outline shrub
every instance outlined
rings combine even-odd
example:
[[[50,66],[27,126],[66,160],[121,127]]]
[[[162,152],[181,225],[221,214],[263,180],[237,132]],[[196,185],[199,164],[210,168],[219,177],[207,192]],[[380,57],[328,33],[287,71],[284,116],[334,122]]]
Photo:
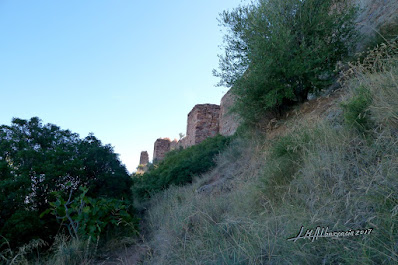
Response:
[[[361,132],[363,132],[375,125],[387,128],[397,127],[398,123],[398,105],[397,101],[398,95],[398,85],[396,79],[398,72],[398,40],[387,43],[383,43],[365,53],[355,62],[349,64],[349,68],[342,72],[341,82],[351,89],[350,96],[346,102],[342,105],[345,112],[345,119],[347,123]]]
[[[61,193],[55,193],[57,200],[54,202],[50,202],[51,207],[41,215],[46,214],[50,212],[55,216],[60,223],[66,226],[70,235],[71,236],[78,240],[82,237],[85,238],[97,239],[107,229],[121,224],[128,225],[134,229],[137,227],[137,220],[130,215],[128,209],[128,204],[124,201],[108,198],[92,198],[86,195],[89,190],[85,187],[80,187],[79,190],[81,193],[72,197],[72,191],[71,191],[67,200],[63,199]]]
[[[325,120],[309,126],[308,122],[295,123],[288,134],[272,142],[262,142],[260,146],[265,146],[265,157],[256,155],[257,160],[263,161],[259,170],[250,159],[238,160],[239,170],[231,170],[238,162],[234,159],[223,162],[205,176],[205,180],[182,187],[172,187],[152,197],[148,214],[149,226],[152,237],[150,242],[151,252],[143,264],[398,264],[397,246],[398,238],[398,169],[397,150],[398,76],[396,56],[379,62],[384,65],[375,72],[366,70],[352,77],[354,82],[347,83],[356,98],[359,87],[363,86],[371,95],[372,100],[366,108],[361,104],[353,110],[369,110],[369,120],[379,127],[369,137],[373,141],[368,141],[358,134],[353,126],[334,126]],[[315,243],[305,238],[295,242],[285,240],[296,236],[301,226],[314,232],[317,226],[328,227],[329,232],[373,228],[372,234],[338,238],[318,238]],[[228,176],[230,188],[210,195],[196,192],[203,183],[223,174]],[[249,176],[254,171],[256,176]]]
[[[77,191],[82,185],[89,188],[87,195],[92,198],[126,199],[131,197],[131,178],[110,145],[104,145],[92,134],[83,139],[76,134],[52,124],[43,124],[39,118],[34,117],[29,120],[14,118],[10,126],[4,125],[0,126],[0,233],[6,237],[12,247],[16,247],[28,242],[32,239],[40,238],[51,243],[59,228],[54,216],[47,215],[39,220],[38,216],[50,207],[49,202],[56,200],[53,194],[54,190],[65,197],[72,191]],[[66,183],[72,183],[67,187]]]
[[[163,161],[142,175],[143,176],[137,175],[133,178],[133,195],[142,198],[149,197],[151,193],[157,192],[167,188],[171,185],[182,185],[191,182],[194,176],[197,176],[206,172],[212,168],[215,164],[214,157],[220,152],[229,144],[231,138],[218,135],[219,136],[209,138],[197,145],[181,150],[175,150],[167,154]]]
[[[369,108],[372,101],[372,96],[369,90],[363,86],[356,89],[355,94],[348,102],[342,104],[344,112],[344,118],[346,123],[356,129],[360,132],[364,132],[370,129],[371,127],[370,112]]]
[[[232,91],[238,98],[234,108],[247,123],[256,123],[270,110],[280,110],[285,106],[297,101],[301,102],[306,100],[308,92],[315,92],[329,86],[333,81],[335,77],[334,69],[337,62],[343,60],[352,52],[356,40],[354,26],[355,10],[345,1],[319,0],[288,0],[284,1],[274,0],[264,1],[253,1],[250,5],[239,7],[230,12],[223,12],[221,16],[221,24],[227,28],[228,32],[225,37],[225,54],[220,57],[219,72],[214,71],[214,75],[221,78],[219,85],[232,87]]]

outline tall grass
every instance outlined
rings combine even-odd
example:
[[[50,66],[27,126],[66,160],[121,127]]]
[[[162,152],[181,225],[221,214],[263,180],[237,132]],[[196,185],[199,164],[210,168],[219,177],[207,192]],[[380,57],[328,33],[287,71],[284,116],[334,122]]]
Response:
[[[39,239],[35,239],[24,245],[15,250],[12,249],[7,240],[3,237],[3,242],[0,246],[2,250],[0,253],[0,264],[13,265],[20,265],[29,264],[29,260],[32,256],[36,259],[40,259],[40,252],[41,248],[47,245],[43,240]]]
[[[144,264],[398,264],[398,258],[398,119],[398,75],[397,54],[375,50],[367,56],[367,62],[378,62],[366,65],[362,62],[350,65],[350,79],[345,84],[347,95],[344,100],[343,115],[347,117],[343,126],[333,126],[333,121],[325,119],[310,126],[304,122],[294,124],[288,134],[272,141],[252,142],[241,141],[231,145],[218,159],[216,168],[189,186],[170,188],[152,198],[147,217],[151,237],[148,243],[152,250],[145,259]],[[330,231],[342,231],[373,228],[373,232],[369,235],[334,238],[321,238],[312,242],[305,238],[294,242],[286,239],[296,236],[301,226],[314,230],[317,226],[328,227]],[[356,120],[365,115],[369,122],[359,130],[352,126],[352,121],[362,124],[363,120]],[[361,96],[361,89],[368,91],[371,100],[358,100]],[[394,51],[397,45],[386,47]],[[202,187],[211,187],[210,191]]]
[[[256,146],[247,146],[242,142],[232,144],[222,156],[218,158],[218,166],[213,172],[197,180],[191,185],[183,187],[173,187],[156,196],[152,199],[147,221],[153,236],[151,243],[153,251],[146,262],[153,264],[221,264],[247,260],[257,252],[261,244],[261,235],[252,233],[251,227],[258,227],[267,228],[264,224],[258,223],[251,218],[251,205],[258,192],[251,181],[261,167],[261,156],[245,151],[256,150]],[[218,184],[225,188],[219,187],[211,193],[198,193],[199,188],[213,179],[219,174],[225,174],[228,179],[235,172],[233,183],[223,182]],[[246,214],[242,214],[243,210],[247,210]],[[232,168],[226,167],[227,163]],[[233,210],[239,210],[235,214]],[[235,204],[235,208],[230,206]]]

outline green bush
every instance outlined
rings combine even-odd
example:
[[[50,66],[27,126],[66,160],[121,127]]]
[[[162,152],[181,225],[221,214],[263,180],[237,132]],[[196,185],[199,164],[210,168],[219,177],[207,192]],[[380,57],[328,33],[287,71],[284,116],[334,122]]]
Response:
[[[379,127],[365,139],[351,126],[336,126],[335,122],[330,122],[329,113],[324,113],[317,122],[298,119],[288,121],[284,124],[287,128],[286,135],[272,141],[253,138],[241,154],[250,153],[255,157],[243,156],[239,159],[218,160],[220,164],[200,180],[184,187],[172,187],[152,197],[148,211],[148,229],[152,236],[149,243],[152,251],[142,264],[398,264],[397,244],[398,240],[398,162],[397,158],[398,142],[398,83],[397,55],[377,65],[377,71],[353,69],[355,74],[347,84],[349,90],[356,91],[353,98],[357,97],[358,87],[364,86],[371,94],[372,101],[369,106],[352,109],[370,110],[370,121]],[[312,242],[307,239],[301,239],[296,242],[286,240],[296,236],[301,226],[314,232],[317,227],[328,227],[329,231],[344,231],[373,228],[372,234],[340,238],[319,238]],[[221,188],[213,193],[198,192],[204,184],[213,183],[215,177],[228,179],[218,184]],[[224,157],[235,147],[232,143],[219,157]],[[330,111],[340,113],[332,107]]]
[[[369,107],[372,102],[372,96],[369,90],[363,86],[362,86],[355,90],[355,95],[347,102],[342,104],[344,112],[344,117],[345,121],[348,125],[353,127],[360,132],[364,132],[371,128],[370,112]]]
[[[17,209],[10,218],[6,220],[2,232],[3,237],[14,240],[10,243],[14,246],[18,245],[19,246],[26,242],[26,238],[33,239],[38,239],[40,234],[38,232],[42,227],[42,220],[40,220],[38,213],[34,211],[25,209]]]
[[[129,206],[125,201],[107,198],[92,198],[86,195],[89,190],[85,187],[80,187],[80,194],[72,197],[72,191],[67,200],[63,199],[61,193],[56,193],[57,200],[54,202],[50,202],[51,207],[41,215],[50,213],[57,217],[57,220],[62,224],[66,226],[70,235],[76,239],[89,237],[93,240],[97,239],[107,228],[117,226],[120,224],[129,225],[135,229],[138,221],[130,215],[128,211]]]
[[[219,57],[219,71],[214,71],[214,75],[220,78],[219,85],[232,87],[232,91],[238,98],[234,108],[247,123],[256,123],[270,110],[282,110],[286,105],[306,100],[308,92],[315,92],[331,85],[335,78],[335,66],[338,61],[346,60],[349,54],[353,51],[356,40],[354,26],[355,10],[345,1],[319,0],[274,0],[264,1],[258,0],[248,5],[239,7],[230,12],[222,12],[220,23],[228,29],[225,38],[225,53]]]
[[[0,234],[4,236],[12,248],[20,246],[34,239],[40,238],[50,243],[60,228],[54,216],[47,215],[39,219],[39,215],[50,207],[49,202],[56,200],[52,192],[59,192],[65,198],[72,191],[78,190],[82,185],[89,188],[87,195],[93,198],[102,198],[124,200],[131,198],[131,178],[110,145],[104,145],[92,134],[82,139],[77,134],[67,130],[63,130],[52,124],[43,124],[39,118],[34,117],[29,120],[14,118],[11,125],[0,125]],[[0,237],[0,244],[4,240]],[[70,187],[65,185],[71,183]]]
[[[168,153],[163,161],[153,167],[149,171],[142,175],[137,175],[133,177],[133,195],[141,198],[149,197],[153,193],[166,189],[171,185],[182,185],[191,182],[193,178],[210,170],[215,164],[214,157],[221,152],[229,144],[231,138],[219,135],[215,137],[209,138],[197,145],[181,150],[176,150]]]

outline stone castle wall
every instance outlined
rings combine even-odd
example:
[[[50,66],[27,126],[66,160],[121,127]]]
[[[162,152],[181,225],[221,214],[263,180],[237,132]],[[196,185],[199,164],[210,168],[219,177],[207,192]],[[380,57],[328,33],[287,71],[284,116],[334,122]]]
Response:
[[[231,114],[229,110],[232,106],[234,102],[234,96],[228,91],[221,100],[220,105],[212,104],[201,104],[195,105],[188,115],[187,118],[187,127],[186,136],[177,141],[176,139],[172,141],[168,138],[160,138],[155,141],[154,145],[153,162],[158,162],[164,159],[166,153],[170,151],[195,145],[210,137],[213,137],[219,134],[226,136],[230,136],[234,134],[239,124],[239,117],[235,114]],[[146,151],[141,152],[140,164],[146,161],[146,165],[149,161]]]
[[[221,100],[220,106],[212,104],[204,104],[196,105],[188,115],[187,135],[178,141],[171,142],[169,139],[158,139],[155,141],[153,161],[158,161],[163,159],[165,154],[171,150],[188,147],[199,143],[205,139],[214,136],[219,133],[225,136],[229,136],[234,134],[240,123],[239,115],[229,113],[229,111],[235,100],[234,96],[228,91]],[[360,7],[360,12],[356,24],[358,30],[364,35],[369,37],[376,35],[382,26],[393,27],[398,25],[398,0],[348,0]],[[146,162],[146,158],[141,158],[139,163]],[[356,48],[361,48],[362,43]]]
[[[185,147],[191,146],[197,144],[210,137],[216,136],[219,132],[220,105],[210,104],[199,104],[194,107],[188,115],[187,128],[185,144]]]
[[[220,114],[219,129],[219,133],[224,136],[230,136],[234,134],[240,124],[240,120],[239,115],[235,114],[236,113],[231,113],[231,109],[235,101],[236,100],[234,95],[232,94],[230,90],[222,97],[220,105]]]
[[[182,138],[177,142],[177,146],[176,149],[185,148],[186,148],[186,139],[188,138],[184,137]]]
[[[149,156],[147,151],[142,151],[140,157],[140,163],[138,164],[143,165],[147,165],[149,162]]]
[[[178,149],[178,143],[177,139],[175,139],[171,142],[170,143],[170,151]]]
[[[154,146],[153,161],[156,162],[156,161],[160,161],[163,159],[164,159],[166,153],[170,151],[170,147],[171,143],[170,139],[166,138],[159,138],[155,141]]]

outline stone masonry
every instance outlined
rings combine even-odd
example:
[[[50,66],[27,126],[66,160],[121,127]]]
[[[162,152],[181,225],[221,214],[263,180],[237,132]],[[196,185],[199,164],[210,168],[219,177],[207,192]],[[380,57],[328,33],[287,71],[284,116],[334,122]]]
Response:
[[[178,143],[177,139],[174,139],[170,144],[170,151],[178,149]]]
[[[153,160],[154,162],[163,160],[165,156],[166,153],[170,151],[170,146],[171,142],[169,138],[160,138],[155,141],[154,146]]]
[[[154,145],[153,162],[158,162],[164,159],[166,153],[172,150],[189,147],[198,144],[209,137],[213,137],[219,134],[226,136],[233,135],[239,125],[239,117],[235,114],[231,114],[229,111],[234,102],[234,97],[229,91],[222,99],[220,106],[215,104],[201,104],[195,105],[188,115],[187,120],[187,127],[186,136],[177,141],[175,138],[172,142],[169,138],[160,138],[155,141]]]
[[[235,97],[231,92],[230,90],[222,97],[220,105],[220,114],[219,129],[219,133],[224,136],[230,136],[234,134],[240,124],[240,120],[238,115],[230,111],[235,101]]]
[[[195,145],[210,137],[216,136],[219,132],[219,124],[220,110],[220,106],[215,104],[199,104],[194,107],[188,115],[188,120],[186,137],[185,144],[186,147],[190,146]]]
[[[149,160],[149,156],[147,151],[142,151],[140,157],[140,162],[139,164],[144,166],[148,164]]]
[[[184,148],[197,144],[209,137],[213,137],[219,133],[225,136],[229,136],[234,134],[240,123],[239,117],[235,114],[231,114],[229,111],[235,100],[233,95],[228,91],[221,100],[220,106],[212,104],[202,104],[196,105],[188,115],[187,133],[185,137],[176,142],[175,139],[172,143],[169,139],[158,139],[155,141],[153,162],[159,161],[163,159],[166,153],[173,149]],[[398,4],[397,0],[386,0],[382,1],[366,0],[348,0],[358,5],[361,11],[355,24],[358,30],[363,34],[369,36],[375,35],[377,30],[384,26],[393,26],[398,24],[398,19],[397,15],[398,9]],[[143,164],[150,159],[141,152],[140,164]]]
[[[177,143],[177,148],[175,149],[186,148],[186,141],[187,137],[184,137],[180,139]]]

